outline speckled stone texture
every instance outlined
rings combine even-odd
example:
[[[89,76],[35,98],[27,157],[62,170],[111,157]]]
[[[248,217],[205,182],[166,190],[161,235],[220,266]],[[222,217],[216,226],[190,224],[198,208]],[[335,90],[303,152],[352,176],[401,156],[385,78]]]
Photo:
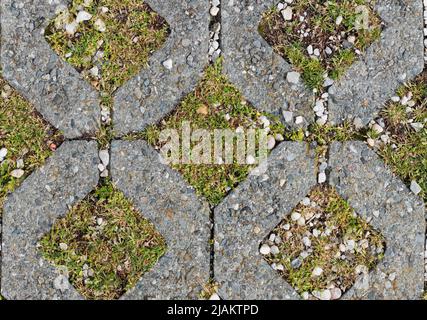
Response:
[[[338,83],[329,89],[329,118],[331,122],[338,124],[347,119],[360,118],[365,125],[377,116],[383,105],[394,93],[397,88],[405,82],[410,80],[423,71],[424,64],[423,55],[424,50],[423,39],[423,0],[402,0],[398,1],[378,0],[374,8],[386,26],[381,35],[381,39],[373,43],[359,61],[354,63]]]
[[[193,90],[202,76],[204,68],[208,65],[209,24],[210,20],[208,2],[203,0],[146,0],[152,9],[165,18],[172,31],[163,47],[154,53],[150,58],[147,66],[134,78],[121,87],[115,96],[113,120],[115,132],[119,135],[141,131],[148,125],[158,122],[166,115],[173,110],[182,98]],[[170,58],[172,62],[172,68],[169,70],[162,64]]]
[[[209,210],[208,205],[198,199],[193,189],[188,186],[177,173],[166,165],[161,163],[159,154],[145,142],[141,141],[128,142],[124,141],[113,141],[111,149],[111,175],[114,183],[135,205],[145,218],[149,219],[166,240],[167,250],[165,254],[151,270],[143,275],[136,287],[125,294],[121,299],[198,299],[203,287],[209,281],[210,257],[209,240],[211,227],[209,217]]]
[[[348,142],[346,143],[334,143],[330,150],[330,184],[335,187],[340,195],[347,200],[357,213],[366,220],[385,237],[386,249],[384,258],[371,273],[358,279],[353,287],[344,295],[342,299],[421,299],[424,287],[424,266],[425,216],[424,204],[419,198],[412,194],[409,190],[398,178],[394,177],[390,171],[382,162],[374,152],[361,142]]]
[[[274,52],[272,48],[261,36],[257,30],[263,13],[277,5],[278,1],[272,0],[261,1],[257,0],[238,1],[234,0],[222,2],[221,20],[222,26],[222,52],[224,59],[224,71],[229,78],[252,104],[260,110],[281,116],[283,111],[292,111],[294,116],[303,116],[305,120],[301,125],[305,126],[314,120],[314,113],[312,109],[314,99],[313,95],[304,85],[301,78],[299,85],[291,85],[286,79],[287,73],[293,70],[292,66],[279,55]]]
[[[1,64],[3,77],[34,105],[44,118],[57,128],[61,130],[66,138],[77,138],[89,134],[93,134],[99,126],[100,120],[100,112],[98,94],[82,77],[73,67],[59,58],[46,41],[44,37],[44,30],[51,19],[55,17],[55,11],[58,6],[68,4],[62,0],[49,1],[21,0],[2,0],[0,4],[1,16]]]
[[[219,284],[219,295],[224,299],[299,299],[297,293],[279,274],[270,267],[259,252],[259,247],[262,241],[291,211],[316,184],[314,152],[306,143],[284,142],[273,151],[268,161],[268,169],[265,174],[259,176],[250,175],[248,179],[237,187],[215,210],[215,277]]]
[[[68,282],[66,275],[42,258],[36,243],[49,231],[56,220],[66,214],[72,206],[82,199],[92,190],[96,187],[99,177],[97,166],[99,162],[96,142],[72,141],[64,143],[42,168],[31,174],[15,192],[9,196],[4,206],[3,221],[3,250],[1,294],[7,299],[36,299],[81,299],[80,295]],[[68,288],[64,290],[55,289],[54,282],[58,277],[63,278]]]
[[[219,295],[225,299],[297,299],[298,295],[282,277],[267,264],[259,252],[259,247],[262,241],[285,217],[316,184],[316,171],[313,153],[306,144],[287,142],[280,145],[272,154],[266,175],[252,176],[232,192],[215,210],[215,277],[219,284]],[[414,196],[402,182],[392,174],[375,153],[362,142],[349,142],[347,143],[335,143],[331,146],[329,162],[330,174],[329,184],[336,188],[341,197],[348,201],[355,211],[385,237],[386,249],[384,258],[372,272],[359,278],[351,289],[341,299],[370,299],[374,300],[389,299],[421,299],[424,287],[424,247],[425,219],[424,204],[418,197]]]

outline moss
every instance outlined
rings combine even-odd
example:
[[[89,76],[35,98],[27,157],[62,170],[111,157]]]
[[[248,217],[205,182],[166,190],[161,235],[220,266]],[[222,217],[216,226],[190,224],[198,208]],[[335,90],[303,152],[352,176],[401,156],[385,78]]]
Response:
[[[41,251],[44,257],[58,267],[68,269],[70,281],[81,294],[88,299],[116,299],[129,289],[135,286],[141,275],[151,269],[166,250],[166,243],[150,222],[144,218],[134,208],[131,202],[108,181],[104,185],[100,186],[72,209],[65,217],[57,221],[49,233],[40,240]]]
[[[310,136],[307,139],[308,142],[315,142],[319,145],[324,146],[330,145],[332,142],[337,141],[341,142],[353,140],[363,140],[365,136],[365,128],[359,131],[355,129],[353,125],[348,122],[344,122],[342,125],[338,126],[327,125],[321,126],[314,124],[309,127]]]

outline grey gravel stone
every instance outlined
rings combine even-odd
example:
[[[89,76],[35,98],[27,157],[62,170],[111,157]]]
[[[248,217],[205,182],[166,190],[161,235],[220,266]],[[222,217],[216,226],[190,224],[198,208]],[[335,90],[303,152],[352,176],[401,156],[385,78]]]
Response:
[[[329,89],[329,111],[330,121],[338,124],[350,118],[359,117],[365,126],[371,120],[375,118],[385,102],[390,98],[401,84],[412,79],[422,71],[424,67],[423,54],[424,50],[423,41],[423,1],[415,0],[394,1],[380,0],[375,3],[375,10],[386,25],[381,35],[381,39],[374,43],[367,49],[366,54],[362,55],[360,61],[354,63],[341,79]]]
[[[43,32],[48,23],[55,15],[56,6],[48,3],[29,0],[2,0],[1,5],[1,59],[2,75],[20,93],[31,102],[47,121],[63,132],[66,138],[76,138],[95,133],[100,123],[100,112],[98,94],[94,88],[70,65],[59,58],[54,52],[44,38]],[[62,0],[54,2],[58,5],[66,3]]]
[[[70,207],[82,199],[92,190],[96,187],[99,179],[97,165],[99,161],[96,142],[73,141],[64,143],[46,163],[43,167],[29,176],[16,191],[9,196],[4,206],[3,221],[3,251],[1,293],[6,299],[80,299],[81,297],[73,287],[67,286],[66,275],[43,259],[37,248],[37,243],[50,229],[56,220],[66,214]]]
[[[16,169],[12,171],[11,170],[10,174],[12,177],[17,178],[21,178],[25,173],[25,171],[21,169]]]
[[[101,161],[103,166],[105,167],[109,165],[109,151],[107,150],[100,150],[99,153],[99,157]],[[101,171],[103,171],[102,169]]]
[[[415,181],[411,181],[410,188],[411,191],[416,195],[418,195],[422,190],[421,186]]]
[[[378,265],[375,270],[357,280],[356,284],[342,297],[346,299],[420,299],[424,288],[423,276],[424,272],[424,262],[423,258],[425,235],[425,213],[424,205],[420,199],[413,195],[403,183],[391,173],[374,152],[361,142],[349,142],[347,143],[333,143],[330,150],[330,182],[342,197],[348,201],[351,207],[385,237],[386,247],[384,258]],[[393,280],[390,287],[384,280],[385,277],[393,274]]]
[[[210,19],[208,2],[201,0],[145,0],[152,9],[165,18],[171,29],[171,33],[163,47],[154,53],[149,59],[148,66],[136,76],[121,87],[115,94],[113,120],[115,132],[119,135],[123,135],[132,132],[142,131],[146,126],[157,122],[174,109],[183,97],[194,89],[200,79],[208,62],[209,30]],[[183,37],[186,41],[183,46]]]
[[[260,110],[281,116],[283,111],[292,111],[295,117],[301,115],[307,118],[308,123],[314,121],[314,115],[311,109],[311,105],[314,100],[313,94],[306,88],[302,80],[296,84],[287,82],[287,73],[293,71],[292,67],[279,55],[275,53],[271,47],[258,33],[258,27],[262,14],[278,4],[275,0],[248,0],[246,1],[223,1],[222,6],[221,18],[222,28],[222,45],[224,60],[224,71],[230,79],[253,105]],[[288,122],[289,126],[295,125]]]
[[[209,208],[207,204],[199,200],[193,189],[184,182],[178,173],[166,165],[161,164],[159,154],[145,142],[141,141],[130,142],[120,141],[113,141],[111,148],[111,175],[114,183],[135,205],[144,216],[152,222],[165,239],[167,244],[167,252],[151,270],[143,275],[136,287],[125,294],[121,299],[196,299],[209,279],[210,257],[209,243],[210,231]]]
[[[8,152],[9,151],[5,148],[1,148],[0,151],[0,161],[4,161],[3,160],[6,156]]]
[[[249,175],[248,179],[237,187],[215,210],[215,277],[219,284],[219,295],[225,299],[298,299],[297,293],[276,271],[272,269],[264,259],[259,251],[261,242],[291,211],[309,192],[316,183],[314,153],[305,143],[283,142],[272,153],[268,161],[268,169],[266,173],[269,177],[268,181],[264,180],[262,176]],[[280,187],[279,181],[284,179],[285,183]]]
[[[292,84],[298,84],[300,80],[301,75],[300,74],[300,73],[292,71],[287,73],[287,81]]]

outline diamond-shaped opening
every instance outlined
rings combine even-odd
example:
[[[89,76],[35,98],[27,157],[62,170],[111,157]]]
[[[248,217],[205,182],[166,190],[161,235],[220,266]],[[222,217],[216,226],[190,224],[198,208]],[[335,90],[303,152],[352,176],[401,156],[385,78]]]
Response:
[[[166,21],[149,7],[144,1],[126,0],[74,0],[68,8],[62,9],[49,25],[45,32],[46,39],[56,53],[80,72],[96,89],[110,94],[132,77],[147,64],[149,56],[163,45],[169,34],[169,27]]]
[[[11,192],[33,171],[42,165],[44,162],[63,141],[63,137],[59,131],[46,122],[33,106],[20,95],[5,81],[0,76],[0,188],[0,224],[3,207],[3,203],[7,194]]]
[[[312,190],[308,196],[267,236],[261,245],[260,252],[268,263],[305,299],[320,299],[325,300],[338,299],[348,290],[352,287],[358,277],[371,271],[382,258],[385,250],[385,244],[384,239],[380,233],[372,228],[365,220],[358,216],[350,206],[338,194],[332,187],[318,186]]]
[[[154,226],[137,211],[129,200],[109,182],[106,181],[69,211],[67,215],[56,222],[49,233],[42,238],[39,243],[42,255],[64,273],[69,279],[71,284],[87,299],[117,299],[130,289],[134,287],[143,274],[150,270],[166,251],[166,243],[162,236],[156,231]]]
[[[216,157],[214,151],[215,145],[214,130],[228,129],[234,133],[241,133],[248,138],[248,129],[255,129],[257,137],[261,136],[257,130],[262,130],[267,133],[265,140],[267,153],[284,140],[284,128],[278,117],[265,113],[259,112],[246,101],[241,94],[227,79],[222,73],[222,65],[220,60],[206,69],[204,77],[193,92],[186,96],[176,109],[157,124],[149,127],[142,133],[142,138],[146,140],[159,151],[167,142],[160,139],[162,130],[175,129],[179,140],[181,156],[183,152],[184,128],[188,122],[192,135],[196,129],[207,129],[204,138],[191,138],[191,144],[190,153],[195,153],[195,147],[207,139],[211,142],[210,148],[206,153],[211,161],[207,163],[190,163],[183,161],[179,163],[170,163],[171,167],[177,170],[195,189],[198,194],[206,198],[211,205],[217,205],[226,195],[232,189],[245,179],[251,170],[256,166],[253,162],[259,163],[259,146],[262,144],[257,141],[254,153],[248,152],[249,148],[245,152],[244,161],[239,160],[237,156],[237,139],[234,139],[234,148],[232,152],[232,161],[225,161],[228,155],[227,150],[223,148],[223,157]]]
[[[295,0],[290,4],[282,2],[264,14],[259,26],[259,31],[262,37],[271,45],[275,52],[281,55],[301,74],[307,86],[311,88],[320,90],[323,86],[328,86],[340,77],[351,64],[376,40],[380,37],[382,26],[379,16],[374,12],[371,1],[365,0],[334,0],[330,1],[318,0]]]

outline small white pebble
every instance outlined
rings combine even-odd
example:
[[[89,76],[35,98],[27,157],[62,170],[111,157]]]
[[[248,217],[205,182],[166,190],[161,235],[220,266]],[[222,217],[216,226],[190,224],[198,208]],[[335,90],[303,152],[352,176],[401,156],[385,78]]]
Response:
[[[422,190],[421,186],[414,180],[412,180],[410,186],[410,190],[416,195],[418,195]]]
[[[295,120],[295,124],[299,125],[297,124],[302,124],[304,122],[304,118],[301,116],[297,116]]]
[[[212,296],[208,299],[211,300],[221,300],[218,294],[216,293],[212,294]]]
[[[372,128],[375,132],[379,134],[383,132],[384,130],[379,124],[375,123],[372,127]]]
[[[316,266],[313,270],[312,272],[312,276],[317,277],[319,276],[323,273],[323,269],[320,267]]]
[[[304,226],[306,222],[304,217],[300,217],[297,221],[297,224],[300,226]]]
[[[375,145],[375,140],[371,138],[369,138],[368,137],[367,142],[370,147],[374,147]]]
[[[93,16],[89,13],[85,11],[81,11],[77,14],[76,21],[78,23],[80,23],[81,22],[90,20],[92,17]]]
[[[173,63],[172,58],[171,60],[170,58],[166,60],[162,63],[165,68],[169,70],[171,70],[173,67]]]
[[[105,32],[106,30],[106,26],[103,20],[101,19],[97,19],[94,24],[94,28],[98,31],[101,32]]]
[[[246,159],[246,163],[249,165],[255,164],[256,160],[255,159],[252,155],[248,155]]]
[[[291,217],[292,221],[296,221],[300,219],[301,218],[301,214],[298,212],[292,212]]]
[[[78,23],[75,21],[74,21],[70,23],[65,26],[65,30],[67,34],[72,36],[73,35],[74,35],[77,30],[78,26]]]
[[[289,21],[292,20],[293,16],[293,11],[291,7],[289,7],[285,8],[285,9],[281,11],[282,16],[285,21]]]
[[[25,171],[21,169],[16,169],[12,171],[11,171],[10,175],[15,178],[19,179],[20,178],[25,174]]]
[[[8,152],[9,151],[5,148],[1,148],[0,151],[0,161],[2,161],[6,156]]]
[[[326,182],[326,176],[325,172],[320,172],[322,173],[319,173],[318,179],[318,183],[321,183],[319,184]]]
[[[267,255],[271,253],[271,249],[267,244],[263,244],[260,249],[260,253],[263,255]]]
[[[280,251],[278,247],[274,245],[274,246],[271,247],[270,250],[273,255],[277,255],[281,252]]]

